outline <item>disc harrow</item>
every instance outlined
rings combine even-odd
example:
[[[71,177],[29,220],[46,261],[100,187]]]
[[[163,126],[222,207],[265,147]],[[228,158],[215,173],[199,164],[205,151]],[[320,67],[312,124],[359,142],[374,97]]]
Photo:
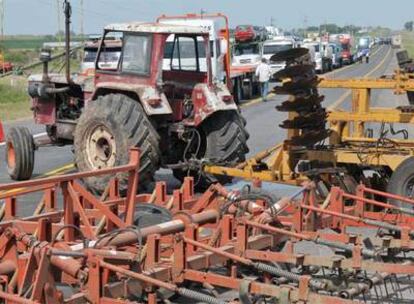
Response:
[[[0,213],[0,298],[6,303],[175,303],[192,301],[204,303],[354,303],[368,299],[372,302],[380,301],[382,290],[386,290],[389,299],[404,298],[398,291],[401,277],[414,274],[414,268],[410,256],[414,248],[414,225],[411,199],[373,190],[360,184],[355,195],[334,187],[328,196],[322,198],[313,182],[307,183],[290,197],[278,199],[276,193],[265,191],[256,185],[238,190],[229,190],[218,184],[213,185],[204,193],[195,196],[193,178],[186,178],[181,188],[168,195],[165,182],[158,182],[151,194],[135,194],[138,184],[139,151],[132,149],[129,164],[116,168],[80,173],[10,184],[0,185],[0,199],[4,200]],[[84,188],[81,179],[99,174],[114,176],[101,197],[97,197]],[[129,186],[126,196],[119,195],[117,177],[128,173]],[[37,206],[27,199],[27,194],[40,193],[42,198]],[[388,200],[398,200],[407,206],[400,207],[387,203]],[[33,207],[33,211],[20,215],[23,205]],[[317,255],[310,249],[321,250]],[[369,233],[357,229],[375,231]]]
[[[292,115],[280,125],[281,128],[294,130],[293,134],[286,142],[293,146],[303,146],[310,147],[323,140],[329,136],[329,132],[326,128],[327,115],[325,109],[321,106],[324,96],[319,95],[317,88],[319,81],[313,65],[308,63],[309,56],[308,50],[299,48],[285,51],[276,54],[272,56],[271,61],[286,61],[286,68],[276,73],[273,77],[283,84],[274,88],[274,93],[281,95],[289,95],[289,99],[275,108],[279,111],[290,112],[295,112],[297,115]]]

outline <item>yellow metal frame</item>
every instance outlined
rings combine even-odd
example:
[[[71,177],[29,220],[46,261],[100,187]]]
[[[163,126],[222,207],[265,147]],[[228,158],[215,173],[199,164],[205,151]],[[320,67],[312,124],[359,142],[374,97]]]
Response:
[[[399,148],[374,147],[368,148],[360,148],[365,144],[375,143],[378,139],[365,137],[365,124],[369,122],[384,123],[414,123],[414,112],[405,112],[399,109],[389,108],[371,107],[371,89],[384,89],[393,90],[395,94],[402,94],[408,91],[414,91],[414,74],[408,74],[397,70],[391,78],[369,79],[320,79],[319,88],[329,88],[336,89],[340,88],[352,90],[352,106],[350,111],[332,110],[328,112],[328,121],[332,132],[329,140],[331,148],[307,150],[290,147],[284,143],[259,153],[245,162],[235,167],[207,166],[203,170],[208,173],[225,175],[247,179],[258,179],[264,181],[293,184],[297,185],[305,181],[306,177],[295,173],[294,170],[298,160],[315,160],[329,162],[334,165],[343,164],[354,164],[378,167],[387,167],[394,171],[406,158],[414,156],[414,140],[393,140]],[[288,139],[297,134],[297,130],[288,130]],[[288,117],[293,118],[297,113],[291,112]]]

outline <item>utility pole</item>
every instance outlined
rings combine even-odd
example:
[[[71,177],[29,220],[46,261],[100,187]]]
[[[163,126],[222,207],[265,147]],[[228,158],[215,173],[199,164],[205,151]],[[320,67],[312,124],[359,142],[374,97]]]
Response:
[[[305,40],[307,32],[308,19],[307,15],[304,16],[303,25],[303,36]]]
[[[62,33],[61,22],[61,18],[60,1],[58,0],[56,0],[57,17],[57,24],[58,32],[57,39],[58,37],[58,42],[61,43]]]
[[[201,17],[204,17],[202,16],[208,12],[204,9],[200,9],[200,13]]]
[[[84,39],[84,0],[80,0],[80,34],[82,38],[83,41]]]
[[[5,0],[0,0],[0,35],[2,40],[4,37],[4,31],[5,19],[4,21],[5,16],[4,1]]]
[[[5,19],[5,15],[4,0],[0,0],[0,41],[1,43],[4,39],[4,35]],[[5,61],[3,56],[1,53],[1,49],[0,51],[1,59],[2,68],[1,66],[2,72],[3,73],[5,73]]]

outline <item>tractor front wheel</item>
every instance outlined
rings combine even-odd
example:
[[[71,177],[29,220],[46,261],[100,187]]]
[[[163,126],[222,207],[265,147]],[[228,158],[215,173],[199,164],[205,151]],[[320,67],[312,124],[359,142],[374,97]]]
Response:
[[[139,102],[122,94],[109,94],[98,98],[89,105],[82,114],[76,127],[74,140],[75,162],[78,170],[82,172],[114,167],[127,164],[129,160],[129,148],[134,147],[139,147],[141,152],[140,159],[139,177],[141,186],[152,180],[155,172],[159,167],[160,158],[159,141],[159,136]],[[88,178],[85,181],[89,188],[99,193],[103,192],[108,184],[111,176],[97,176]],[[127,187],[127,174],[122,174],[119,178],[120,191],[124,191]]]
[[[6,140],[6,160],[9,177],[17,181],[26,180],[30,179],[32,175],[34,167],[34,153],[35,149],[34,140],[28,128],[24,127],[16,127],[9,130]]]

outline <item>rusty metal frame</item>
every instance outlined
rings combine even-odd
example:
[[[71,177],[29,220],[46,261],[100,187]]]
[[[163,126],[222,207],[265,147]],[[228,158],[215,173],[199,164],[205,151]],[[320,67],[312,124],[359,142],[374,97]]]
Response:
[[[187,178],[182,187],[167,195],[165,182],[158,182],[151,194],[135,194],[138,184],[139,151],[132,150],[129,164],[117,168],[68,175],[0,186],[0,190],[11,191],[2,195],[5,200],[4,218],[0,223],[0,285],[5,292],[0,292],[0,297],[11,303],[154,303],[161,297],[156,291],[161,288],[184,297],[204,299],[209,303],[225,303],[225,301],[198,291],[185,289],[185,282],[199,283],[210,288],[225,288],[241,295],[231,303],[243,303],[246,293],[276,299],[284,303],[355,303],[352,298],[370,290],[366,284],[349,285],[344,291],[335,285],[332,296],[315,288],[333,284],[328,280],[321,280],[307,274],[281,273],[266,264],[272,262],[357,271],[365,271],[373,275],[370,281],[381,285],[385,277],[396,274],[414,274],[414,266],[403,260],[371,260],[376,253],[363,247],[362,236],[346,234],[346,226],[381,226],[392,229],[399,228],[399,235],[371,237],[371,241],[376,250],[388,249],[407,251],[414,250],[411,231],[414,227],[413,215],[409,208],[398,208],[374,199],[372,195],[401,200],[408,204],[414,204],[414,200],[374,190],[361,185],[354,196],[334,187],[328,198],[320,198],[312,183],[306,184],[298,194],[303,196],[284,199],[271,206],[260,200],[254,201],[238,200],[239,192],[228,190],[219,184],[213,185],[204,193],[198,196],[194,194],[192,178]],[[173,212],[173,219],[168,222],[139,229],[131,227],[134,219],[133,212],[137,203],[157,204]],[[297,240],[306,240],[334,248],[343,247],[351,253],[351,257],[335,256],[328,258],[295,254],[293,249]],[[102,197],[98,198],[87,191],[78,179],[98,174],[111,174],[113,178]],[[32,216],[18,218],[19,197],[34,192],[43,192],[42,201]],[[118,194],[116,176],[124,172],[129,172],[129,186],[127,195],[123,197]],[[59,288],[62,283],[78,287],[73,295],[65,297]],[[242,271],[246,266],[258,280],[240,279],[237,274]],[[281,253],[273,248],[286,242],[287,251]],[[292,284],[274,282],[275,278],[290,278]],[[320,232],[321,228],[337,228],[337,233]],[[212,271],[217,267],[227,267],[228,274]],[[373,211],[367,205],[381,206],[386,211]],[[131,294],[143,296],[140,301],[131,301]],[[374,276],[376,272],[384,274],[384,278]],[[61,200],[64,208],[59,210]]]

